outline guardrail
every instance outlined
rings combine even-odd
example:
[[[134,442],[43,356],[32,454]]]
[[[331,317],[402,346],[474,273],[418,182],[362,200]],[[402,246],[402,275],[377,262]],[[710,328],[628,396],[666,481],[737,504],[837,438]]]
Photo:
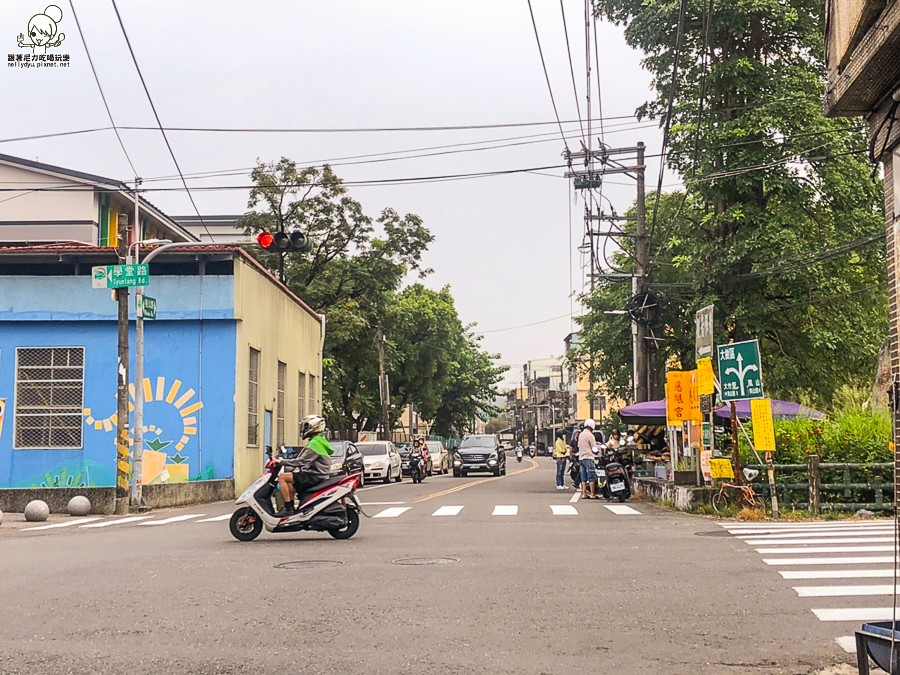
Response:
[[[881,475],[893,476],[894,463],[821,463],[818,455],[810,455],[807,464],[775,464],[775,488],[779,503],[799,509],[807,509],[816,514],[823,510],[855,511],[861,509],[880,511],[893,509],[893,478],[885,479]],[[755,484],[755,488],[771,504],[771,491],[765,478],[766,466],[750,465],[748,467],[760,470],[761,483]],[[823,501],[823,494],[840,494],[843,500]],[[829,479],[836,475],[841,478],[840,482],[822,482],[823,471]],[[851,472],[863,472],[864,481],[853,481]],[[804,474],[807,478],[806,482],[797,482],[798,474]],[[890,493],[890,498],[885,500],[885,493]]]

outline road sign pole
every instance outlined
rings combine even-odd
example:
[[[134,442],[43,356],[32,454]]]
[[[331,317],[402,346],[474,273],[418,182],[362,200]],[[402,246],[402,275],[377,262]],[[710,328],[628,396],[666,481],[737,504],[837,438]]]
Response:
[[[738,485],[742,485],[742,477],[741,463],[739,449],[738,424],[736,406],[735,401],[730,402],[731,425],[733,452],[734,481]]]
[[[133,448],[131,497],[130,501],[131,507],[136,509],[142,507],[142,461],[144,389],[143,385],[144,347],[144,321],[142,308],[138,308],[136,315],[135,368],[135,390],[134,443]],[[143,297],[140,293],[136,293],[136,308],[140,297],[142,305]]]
[[[116,289],[118,307],[117,374],[116,465],[116,492],[115,513],[119,515],[128,513],[128,495],[129,446],[128,441],[129,419],[129,400],[128,377],[129,355],[128,287],[121,287]]]

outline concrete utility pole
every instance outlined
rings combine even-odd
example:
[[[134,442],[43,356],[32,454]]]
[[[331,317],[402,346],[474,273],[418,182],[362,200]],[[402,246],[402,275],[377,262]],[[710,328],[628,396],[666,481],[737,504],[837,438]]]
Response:
[[[379,356],[380,384],[379,388],[380,390],[382,413],[382,436],[381,440],[389,440],[391,426],[389,418],[389,397],[388,380],[385,371],[384,338],[382,326],[379,324],[377,330],[378,352]]]
[[[116,441],[116,491],[115,514],[128,514],[128,503],[129,491],[128,474],[130,466],[129,461],[129,379],[128,375],[129,361],[129,326],[128,303],[129,293],[127,287],[120,287],[115,290],[118,309],[117,324],[117,396]],[[128,226],[118,228],[118,252],[120,261],[126,259],[128,244]]]
[[[647,239],[645,228],[646,213],[645,202],[645,174],[644,159],[645,147],[643,142],[638,142],[637,147],[637,162],[636,181],[637,198],[636,203],[636,275],[633,279],[633,295],[645,292],[649,259],[649,243]],[[650,400],[649,393],[649,350],[650,346],[647,342],[647,326],[640,322],[633,322],[633,333],[634,337],[633,352],[636,387],[636,402],[644,402]]]

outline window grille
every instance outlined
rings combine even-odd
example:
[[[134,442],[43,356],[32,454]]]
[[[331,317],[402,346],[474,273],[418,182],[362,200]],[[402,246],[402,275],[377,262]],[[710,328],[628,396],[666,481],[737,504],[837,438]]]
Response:
[[[276,442],[277,446],[283,446],[285,443],[285,398],[286,376],[286,364],[279,361],[277,365],[277,390],[276,413]]]
[[[253,446],[257,446],[259,442],[258,406],[259,394],[259,377],[260,351],[251,347],[249,354],[248,411],[248,445]]]
[[[317,384],[317,380],[316,376],[309,374],[309,414],[320,414]]]
[[[306,414],[306,374],[300,371],[298,382],[298,439],[302,439],[302,430],[300,429],[300,425]]]
[[[82,448],[84,370],[84,347],[79,347],[16,348],[15,445],[16,449],[39,449]]]

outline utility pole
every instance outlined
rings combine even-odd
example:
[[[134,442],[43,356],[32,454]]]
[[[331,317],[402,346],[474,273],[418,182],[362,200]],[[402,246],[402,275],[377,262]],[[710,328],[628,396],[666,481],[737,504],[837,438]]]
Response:
[[[117,378],[116,459],[116,490],[115,513],[119,515],[128,513],[129,486],[128,482],[129,460],[129,379],[128,375],[129,361],[129,324],[128,303],[129,293],[127,287],[120,287],[115,290],[117,303]],[[118,228],[118,253],[120,260],[126,259],[128,244],[128,226]],[[120,216],[120,221],[125,219]]]
[[[649,257],[649,243],[646,236],[645,223],[646,219],[645,198],[645,174],[644,159],[645,147],[643,142],[638,142],[637,149],[636,189],[637,193],[636,208],[636,275],[633,279],[633,295],[637,295],[646,291],[646,285]],[[647,328],[644,323],[632,321],[634,338],[633,351],[636,387],[636,402],[644,402],[649,400],[649,352],[650,346],[647,342]]]
[[[377,333],[380,377],[379,385],[381,399],[382,415],[382,436],[381,440],[389,440],[390,431],[389,408],[389,397],[388,380],[385,371],[384,338],[382,325],[378,324]]]
[[[136,351],[135,374],[135,407],[133,443],[132,476],[130,499],[130,506],[135,509],[142,507],[142,463],[143,441],[143,369],[144,329],[142,312],[138,308],[142,294],[137,288],[135,292],[136,314]],[[135,263],[140,263],[140,240],[142,236],[139,218],[139,203],[138,188],[142,180],[135,176],[134,207]]]

